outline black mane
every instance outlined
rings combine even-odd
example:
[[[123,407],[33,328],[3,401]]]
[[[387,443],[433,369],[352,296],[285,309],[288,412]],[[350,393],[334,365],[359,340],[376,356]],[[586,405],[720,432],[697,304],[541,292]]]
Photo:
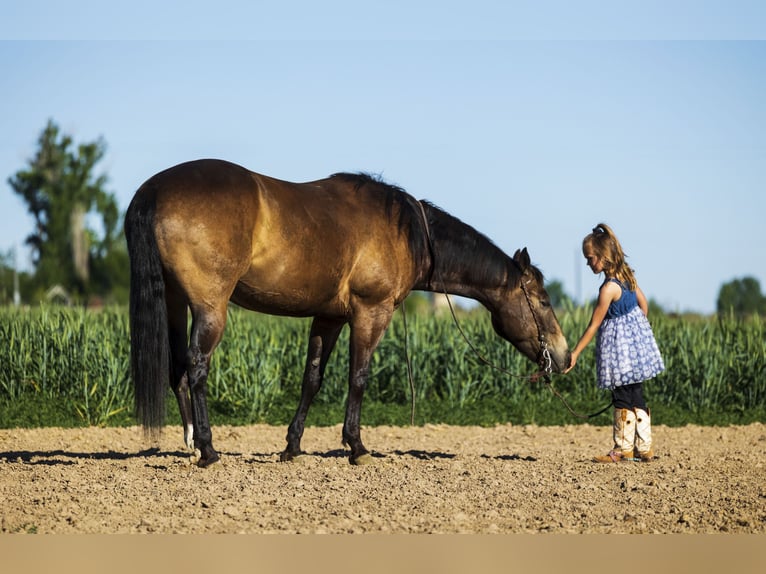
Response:
[[[399,232],[407,232],[410,251],[419,267],[425,264],[429,251],[424,231],[423,218],[420,208],[416,199],[399,186],[385,182],[380,175],[364,172],[354,173],[341,172],[330,175],[330,179],[343,182],[352,185],[355,193],[365,188],[384,195],[386,215],[390,218],[398,211],[397,227]]]
[[[469,225],[429,202],[422,199],[435,247],[435,264],[444,274],[451,270],[458,270],[458,277],[465,276],[465,284],[499,285],[508,280],[511,287],[521,275],[520,270],[516,263],[487,237]],[[438,274],[431,277],[438,280]]]
[[[404,189],[396,185],[384,181],[381,175],[364,172],[351,173],[347,172],[339,172],[331,175],[329,179],[334,179],[349,183],[353,185],[356,192],[365,185],[371,185],[378,186],[394,193],[406,193]]]
[[[357,173],[339,172],[329,177],[351,185],[356,192],[364,188],[374,190],[385,195],[386,212],[389,217],[398,210],[398,230],[407,232],[412,256],[419,265],[424,265],[429,257],[443,274],[456,270],[459,278],[463,274],[466,284],[500,285],[506,280],[512,288],[522,275],[518,265],[491,240],[480,232],[427,200],[417,200],[402,188],[384,181],[380,176],[363,172]],[[428,223],[428,229],[433,245],[429,245],[423,222],[424,214]],[[531,270],[542,283],[542,273],[532,265]],[[439,279],[432,268],[429,276],[430,280]]]

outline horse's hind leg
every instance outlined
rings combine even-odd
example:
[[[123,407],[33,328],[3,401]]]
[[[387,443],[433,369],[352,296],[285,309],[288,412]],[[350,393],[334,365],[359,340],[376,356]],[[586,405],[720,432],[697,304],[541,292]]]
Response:
[[[187,357],[187,369],[191,398],[193,426],[193,440],[195,448],[201,452],[197,465],[204,468],[220,459],[212,444],[212,432],[210,426],[206,397],[207,391],[207,381],[212,354],[222,337],[226,322],[226,301],[219,308],[201,307],[192,307],[192,326],[189,349]]]
[[[303,377],[301,399],[297,410],[291,423],[288,428],[286,449],[282,452],[280,458],[283,462],[292,460],[301,454],[301,441],[305,426],[305,421],[313,399],[321,387],[325,369],[328,360],[336,343],[344,322],[315,318],[312,324],[310,333],[307,358]]]
[[[168,316],[168,323],[171,358],[170,368],[171,386],[177,401],[184,431],[184,442],[189,450],[194,450],[193,433],[193,421],[189,390],[189,378],[187,370],[188,340],[187,323],[188,313],[187,304],[183,298],[174,294],[171,288],[166,288]]]

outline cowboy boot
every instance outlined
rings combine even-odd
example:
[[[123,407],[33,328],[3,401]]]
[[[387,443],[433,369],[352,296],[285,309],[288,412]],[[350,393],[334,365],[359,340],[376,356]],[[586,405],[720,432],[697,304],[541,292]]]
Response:
[[[651,461],[654,457],[652,446],[651,419],[648,409],[645,411],[636,407],[635,411],[636,419],[634,456],[644,462]]]
[[[634,411],[630,409],[614,409],[614,415],[613,434],[614,446],[612,450],[605,455],[594,457],[593,462],[605,463],[627,461],[634,461],[634,442],[636,426],[636,415]]]

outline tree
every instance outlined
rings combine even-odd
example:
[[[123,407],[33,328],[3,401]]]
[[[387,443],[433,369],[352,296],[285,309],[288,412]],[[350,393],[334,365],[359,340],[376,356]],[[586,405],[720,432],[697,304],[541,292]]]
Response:
[[[545,288],[549,296],[552,306],[557,309],[572,307],[573,303],[571,297],[565,293],[563,283],[559,280],[553,280],[546,283]]]
[[[745,277],[741,279],[736,279],[724,284],[720,289],[717,301],[717,309],[718,313],[724,313],[733,312],[739,315],[748,315],[756,313],[766,315],[766,297],[762,296],[760,285],[757,279],[750,277]]]
[[[35,230],[25,240],[32,248],[37,288],[47,289],[55,285],[60,285],[77,296],[104,295],[114,288],[105,278],[104,268],[115,267],[115,259],[122,259],[117,248],[122,240],[118,229],[119,211],[114,196],[105,190],[107,175],[94,175],[95,166],[103,157],[106,147],[103,139],[75,146],[71,135],[61,134],[57,125],[50,119],[38,140],[38,152],[29,162],[27,169],[19,171],[7,180],[14,191],[22,197],[35,221]],[[89,225],[95,221],[102,228],[100,233]],[[125,271],[120,281],[128,281]],[[127,254],[123,260],[127,269]]]

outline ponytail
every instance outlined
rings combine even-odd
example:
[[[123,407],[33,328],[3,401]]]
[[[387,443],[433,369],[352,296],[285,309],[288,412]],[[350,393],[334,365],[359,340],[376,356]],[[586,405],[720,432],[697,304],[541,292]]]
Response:
[[[605,274],[616,278],[633,290],[637,289],[637,283],[633,269],[626,262],[626,256],[618,239],[610,227],[604,223],[600,223],[583,239],[583,249],[589,247],[601,259]]]

